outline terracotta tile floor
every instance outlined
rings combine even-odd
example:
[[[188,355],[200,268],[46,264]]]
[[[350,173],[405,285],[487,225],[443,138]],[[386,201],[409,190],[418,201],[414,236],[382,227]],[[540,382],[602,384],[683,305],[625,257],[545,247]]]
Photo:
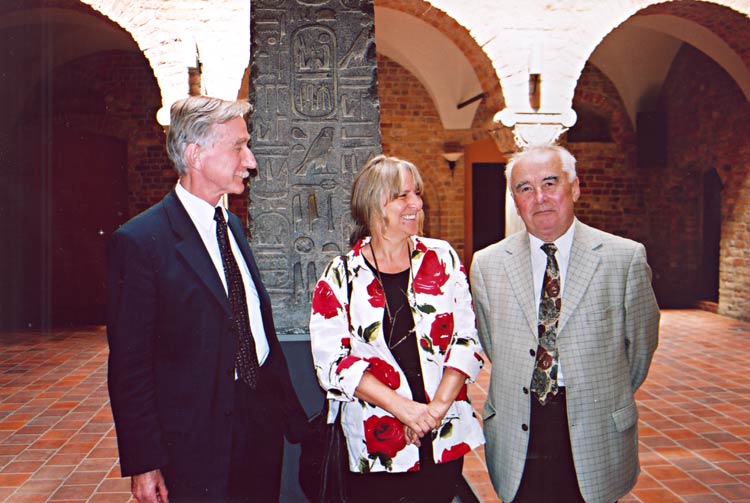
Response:
[[[642,474],[636,487],[622,502],[750,503],[750,395],[739,387],[749,379],[741,370],[750,367],[750,325],[702,311],[670,310],[663,312],[661,341],[648,379],[639,393]],[[119,478],[116,444],[106,389],[106,341],[101,326],[48,333],[0,333],[0,502],[15,503],[59,502],[126,503],[130,501],[129,480]],[[486,476],[483,452],[472,453],[465,462],[465,473],[481,502],[499,502]],[[481,408],[489,380],[485,371],[471,391],[476,407]]]

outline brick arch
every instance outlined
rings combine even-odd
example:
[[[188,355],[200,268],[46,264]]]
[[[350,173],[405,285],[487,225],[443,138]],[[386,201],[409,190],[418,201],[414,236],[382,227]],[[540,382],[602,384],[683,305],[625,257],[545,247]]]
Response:
[[[635,141],[635,135],[626,110],[620,98],[617,90],[608,77],[589,61],[578,80],[573,101],[574,110],[583,107],[607,119],[612,140],[623,150],[633,152]],[[576,124],[574,128],[580,125]]]
[[[99,0],[81,0],[74,2],[87,5],[94,11],[121,29],[129,34],[142,52],[149,64],[159,85],[163,102],[166,97],[162,89],[169,88],[168,83],[174,80],[175,69],[163,61],[165,53],[164,46],[175,45],[181,41],[173,39],[169,41],[166,30],[159,29],[160,22],[157,16],[152,16],[148,21],[143,22],[143,8],[135,2],[115,3]],[[179,47],[174,47],[173,52],[179,51]]]
[[[631,0],[628,5],[622,1],[613,6],[611,2],[601,2],[579,12],[569,11],[565,17],[559,19],[561,24],[555,40],[555,46],[565,48],[552,51],[558,59],[554,61],[546,61],[545,76],[549,85],[546,89],[551,110],[564,109],[566,104],[572,103],[577,80],[595,49],[609,34],[629,18],[641,14],[670,14],[698,22],[723,38],[742,58],[747,64],[748,60],[750,29],[742,27],[750,13],[750,4],[729,0],[701,1],[697,0],[669,1],[658,0],[646,1]],[[525,99],[527,82],[517,78],[506,90],[506,94],[512,98],[511,108],[520,106],[515,101],[519,96]],[[517,45],[509,45],[506,49],[497,53],[491,59],[497,67],[503,66],[499,58],[507,55],[518,64],[518,58],[506,52],[519,49]],[[536,25],[552,30],[551,24],[540,20]],[[517,70],[526,68],[525,62]],[[719,19],[711,19],[715,14]],[[503,27],[500,31],[508,31]]]
[[[489,125],[493,115],[505,106],[501,85],[491,61],[466,28],[444,12],[435,8],[426,1],[422,0],[375,0],[375,6],[396,10],[420,19],[438,30],[455,44],[463,53],[471,65],[479,81],[485,96],[474,118],[473,128],[483,128]],[[487,136],[486,132],[477,131],[479,139]]]
[[[744,13],[722,4],[730,2],[713,2],[692,0],[688,1],[658,3],[649,6],[638,12],[637,15],[650,15],[659,14],[676,16],[696,23],[706,28],[721,38],[739,55],[746,65],[750,66],[750,22],[747,17],[750,13],[750,5],[746,8]]]
[[[51,78],[59,98],[65,99],[65,90],[71,88],[66,83],[85,83],[85,87],[91,93],[104,98],[105,108],[101,110],[69,108],[61,111],[56,110],[50,121],[52,125],[86,133],[95,133],[123,140],[127,145],[128,199],[128,211],[132,217],[158,200],[175,183],[176,175],[172,168],[164,147],[165,137],[163,129],[152,119],[161,103],[157,84],[148,64],[140,53],[121,51],[107,51],[99,53],[85,55],[58,68]],[[28,110],[28,116],[35,116],[32,110]],[[128,85],[122,86],[126,80]]]

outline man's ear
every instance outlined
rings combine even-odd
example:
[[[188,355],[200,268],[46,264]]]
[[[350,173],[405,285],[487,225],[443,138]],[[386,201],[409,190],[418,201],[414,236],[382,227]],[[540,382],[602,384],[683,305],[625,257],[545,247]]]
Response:
[[[580,187],[579,178],[575,177],[574,181],[572,183],[572,188],[571,186],[572,192],[573,202],[577,202],[580,196]]]
[[[199,144],[193,143],[189,143],[186,147],[184,153],[184,157],[186,165],[190,169],[200,169],[201,153],[201,149]]]

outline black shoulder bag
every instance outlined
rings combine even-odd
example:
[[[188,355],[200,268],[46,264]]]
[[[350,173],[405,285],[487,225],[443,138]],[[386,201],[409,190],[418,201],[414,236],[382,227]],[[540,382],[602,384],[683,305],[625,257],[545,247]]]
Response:
[[[313,503],[347,503],[346,484],[346,474],[349,470],[348,455],[345,438],[341,424],[342,411],[340,407],[336,419],[333,424],[327,424],[327,419],[329,407],[329,400],[325,397],[322,410],[310,419],[307,433],[301,443],[301,450],[298,476],[300,485],[306,497]],[[347,287],[348,302],[351,300],[351,284],[349,280],[349,274],[347,257],[343,254],[343,258]]]

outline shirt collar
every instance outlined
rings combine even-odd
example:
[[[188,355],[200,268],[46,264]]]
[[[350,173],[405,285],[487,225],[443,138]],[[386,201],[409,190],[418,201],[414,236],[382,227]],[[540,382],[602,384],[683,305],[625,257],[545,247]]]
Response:
[[[176,195],[185,208],[191,219],[199,230],[203,233],[210,232],[214,224],[215,207],[211,205],[202,199],[194,195],[182,186],[178,180],[175,189]],[[226,220],[226,212],[220,204],[216,207],[221,207]]]
[[[557,254],[566,258],[570,256],[575,230],[575,224],[577,220],[576,218],[565,233],[553,242],[557,248]],[[529,233],[529,238],[530,248],[533,253],[539,252],[542,245],[546,242]],[[544,255],[544,251],[540,252]]]

